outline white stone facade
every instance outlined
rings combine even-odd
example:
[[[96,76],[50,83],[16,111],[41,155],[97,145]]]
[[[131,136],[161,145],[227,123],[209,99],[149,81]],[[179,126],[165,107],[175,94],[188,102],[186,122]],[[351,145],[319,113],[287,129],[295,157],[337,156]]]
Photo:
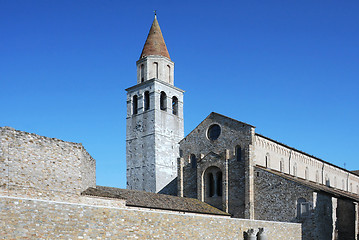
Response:
[[[256,133],[255,138],[255,158],[254,160],[255,164],[289,174],[293,176],[301,178],[329,186],[335,188],[357,194],[359,194],[359,176],[339,167],[299,151],[260,135]]]
[[[160,192],[163,188],[177,177],[177,159],[179,156],[179,142],[184,136],[183,109],[183,93],[184,91],[173,86],[173,68],[174,64],[168,58],[160,56],[149,56],[142,59],[137,62],[137,85],[127,89],[127,112],[126,145],[127,179],[127,188],[152,192]]]

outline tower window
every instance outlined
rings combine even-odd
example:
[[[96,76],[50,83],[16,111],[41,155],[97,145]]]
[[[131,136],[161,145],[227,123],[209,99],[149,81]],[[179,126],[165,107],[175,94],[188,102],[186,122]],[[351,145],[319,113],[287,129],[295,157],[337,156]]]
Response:
[[[133,98],[133,104],[132,102],[133,106],[133,114],[137,114],[138,112],[138,99],[137,95],[134,95]]]
[[[166,93],[162,91],[160,95],[160,109],[166,111],[167,107],[167,98]]]
[[[237,161],[241,161],[241,156],[242,158],[241,154],[242,156],[241,151],[242,151],[240,146],[237,146],[236,149],[236,159]]]
[[[141,64],[140,69],[140,73],[141,83],[144,82],[144,64]]]
[[[158,80],[159,74],[158,63],[156,62],[154,62],[155,72],[155,78],[157,78]]]
[[[190,159],[192,168],[196,168],[197,166],[197,160],[195,155],[193,154],[191,154]]]
[[[175,97],[172,97],[172,112],[174,115],[178,115],[178,101],[177,97],[173,96]]]
[[[170,84],[171,82],[171,68],[168,64],[167,66],[168,70],[168,80]]]
[[[147,110],[149,110],[150,106],[150,102],[149,91],[146,91],[144,94],[144,108],[145,112]]]

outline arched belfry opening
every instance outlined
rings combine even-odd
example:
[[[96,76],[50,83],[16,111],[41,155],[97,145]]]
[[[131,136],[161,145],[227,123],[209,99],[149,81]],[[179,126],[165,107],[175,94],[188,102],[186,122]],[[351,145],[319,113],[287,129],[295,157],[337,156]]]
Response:
[[[161,110],[166,111],[167,107],[167,97],[166,93],[162,91],[160,94],[160,108]]]
[[[207,168],[204,173],[203,175],[204,189],[204,201],[211,205],[221,209],[223,208],[222,203],[223,203],[222,199],[223,193],[223,175],[221,169],[215,166],[210,166],[212,167]]]

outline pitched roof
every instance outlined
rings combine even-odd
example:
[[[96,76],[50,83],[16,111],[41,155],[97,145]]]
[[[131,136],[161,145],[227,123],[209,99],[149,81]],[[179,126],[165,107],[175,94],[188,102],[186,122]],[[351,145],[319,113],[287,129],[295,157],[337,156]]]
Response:
[[[209,214],[219,215],[230,216],[229,214],[196,199],[191,198],[179,197],[168,195],[134,190],[122,189],[117,188],[100,186],[96,186],[96,188],[89,188],[82,193],[82,195],[98,196],[100,197],[117,198],[126,200],[126,205],[129,206],[147,208],[176,211],[196,213]]]
[[[285,173],[270,169],[257,165],[256,166],[256,167],[276,175],[288,180],[295,182],[308,187],[316,191],[321,191],[335,196],[336,197],[348,198],[355,201],[359,202],[359,195],[342,190],[331,187],[321,184],[314,182],[290,175]]]
[[[151,27],[144,46],[141,54],[140,59],[141,59],[147,56],[153,55],[157,55],[167,57],[169,60],[170,58],[163,36],[156,16],[155,14],[155,17]]]

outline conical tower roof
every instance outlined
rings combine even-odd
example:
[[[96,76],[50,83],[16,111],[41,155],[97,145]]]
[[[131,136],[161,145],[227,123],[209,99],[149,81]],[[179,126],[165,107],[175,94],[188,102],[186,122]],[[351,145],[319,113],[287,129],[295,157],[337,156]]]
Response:
[[[141,59],[147,56],[153,55],[157,55],[166,57],[170,59],[170,58],[163,36],[156,16],[156,14],[148,35],[141,54],[140,59]]]

